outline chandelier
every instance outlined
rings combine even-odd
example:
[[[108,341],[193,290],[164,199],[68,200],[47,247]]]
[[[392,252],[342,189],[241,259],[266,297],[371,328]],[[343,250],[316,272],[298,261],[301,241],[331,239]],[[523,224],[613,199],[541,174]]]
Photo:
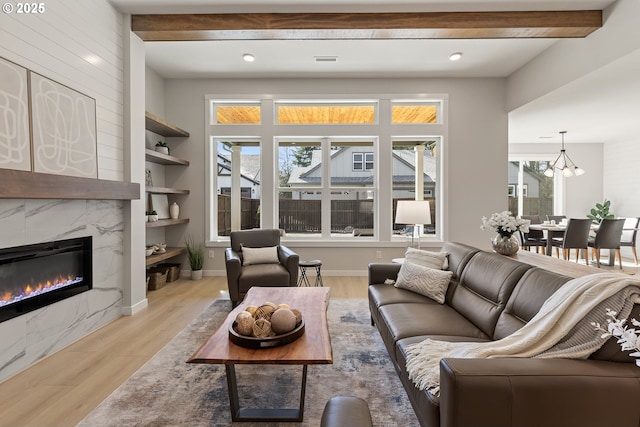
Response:
[[[574,175],[578,176],[583,174],[586,172],[584,170],[576,165],[566,153],[564,145],[564,137],[567,131],[560,131],[561,136],[562,140],[562,144],[559,156],[556,159],[544,172],[544,175],[548,177],[553,177],[556,169],[560,171],[564,177],[570,177]]]

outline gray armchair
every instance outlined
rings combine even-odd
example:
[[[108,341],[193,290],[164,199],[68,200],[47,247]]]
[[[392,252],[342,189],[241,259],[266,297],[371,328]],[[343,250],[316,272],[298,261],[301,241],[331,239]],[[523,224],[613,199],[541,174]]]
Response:
[[[249,230],[235,231],[230,233],[231,247],[225,250],[225,260],[227,279],[230,298],[234,307],[241,301],[252,286],[261,286],[282,287],[297,286],[299,259],[299,255],[280,243],[281,232],[277,229],[253,229]],[[243,252],[243,248],[270,248],[277,247],[277,259],[268,259],[247,265]]]

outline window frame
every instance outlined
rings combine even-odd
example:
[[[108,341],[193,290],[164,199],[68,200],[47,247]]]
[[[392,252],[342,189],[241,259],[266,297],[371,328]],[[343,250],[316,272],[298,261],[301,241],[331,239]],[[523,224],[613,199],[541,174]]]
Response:
[[[261,105],[262,120],[260,125],[230,125],[207,123],[207,137],[234,137],[252,135],[262,142],[262,172],[261,227],[278,227],[278,197],[277,138],[315,135],[352,137],[366,135],[380,139],[374,147],[373,158],[376,188],[368,194],[374,198],[374,237],[345,240],[349,246],[366,246],[377,242],[404,245],[406,241],[393,235],[391,230],[393,222],[391,205],[392,197],[391,172],[383,159],[391,159],[392,153],[391,139],[416,135],[438,135],[442,144],[438,156],[439,163],[436,193],[438,206],[434,206],[436,218],[446,218],[446,167],[448,131],[447,122],[448,96],[444,94],[364,95],[360,97],[337,95],[289,95],[269,94],[254,95],[246,94],[235,96],[227,94],[221,96],[205,95],[207,117],[211,117],[212,103],[222,100],[236,102],[259,101]],[[309,100],[327,102],[354,102],[358,103],[375,101],[378,120],[374,125],[355,124],[351,125],[276,125],[275,111],[277,102],[287,101],[306,104]],[[438,123],[418,124],[391,124],[391,105],[399,100],[420,103],[438,103]],[[216,169],[211,161],[211,147],[208,143],[205,148],[208,172],[206,187],[207,206],[206,219],[206,242],[213,245],[217,242],[229,241],[225,236],[217,236],[213,225],[216,220],[216,206],[211,197],[211,187],[215,184],[211,171]],[[446,221],[438,220],[436,235],[425,238],[424,242],[443,242],[447,234]],[[331,246],[328,235],[318,240],[300,239],[310,243],[315,242],[322,246],[322,242]],[[330,219],[330,209],[323,207],[324,214]],[[330,194],[322,194],[326,202],[330,202]],[[304,191],[323,191],[320,189],[304,188]],[[354,187],[354,191],[363,189]]]

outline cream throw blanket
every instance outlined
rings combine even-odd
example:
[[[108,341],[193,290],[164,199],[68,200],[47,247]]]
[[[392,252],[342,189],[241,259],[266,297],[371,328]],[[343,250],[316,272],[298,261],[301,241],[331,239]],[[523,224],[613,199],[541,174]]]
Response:
[[[627,318],[640,292],[640,279],[617,273],[598,273],[570,280],[553,294],[543,305],[538,313],[523,327],[505,338],[495,341],[478,343],[468,342],[448,342],[429,339],[408,346],[407,369],[409,377],[420,390],[428,390],[432,393],[439,395],[439,363],[442,358],[489,358],[512,357],[559,358],[585,358],[602,346],[606,341],[594,329],[590,322],[606,323],[605,316],[607,307],[619,313],[619,318]]]

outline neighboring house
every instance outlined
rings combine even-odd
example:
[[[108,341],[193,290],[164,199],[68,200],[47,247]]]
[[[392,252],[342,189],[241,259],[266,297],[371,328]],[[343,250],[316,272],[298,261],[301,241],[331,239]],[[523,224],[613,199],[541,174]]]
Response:
[[[524,165],[523,170],[524,174],[523,179],[523,197],[536,198],[540,197],[540,187],[541,177],[529,168]],[[519,173],[518,163],[509,162],[508,167],[508,197],[518,197],[518,171]]]
[[[365,187],[372,187],[373,181],[373,170],[375,162],[373,148],[353,146],[335,150],[331,155],[331,186],[336,187],[363,187],[362,191],[344,191],[340,194],[339,190],[332,191],[332,199],[357,200],[370,199],[372,196],[370,191]],[[402,150],[394,150],[392,157],[393,185],[393,198],[415,198],[415,156],[412,151]],[[308,167],[293,167],[287,184],[292,187],[319,187],[321,183],[321,167],[320,150],[313,152],[311,163]],[[435,197],[435,182],[431,176],[435,176],[436,160],[428,149],[424,152],[424,165],[425,173],[423,174],[424,190],[424,197]],[[312,190],[307,191],[295,191],[291,194],[293,199],[317,199],[321,197],[319,192]]]
[[[243,155],[241,163],[241,198],[259,199],[261,195],[260,188],[260,155]],[[231,195],[231,161],[229,157],[222,155],[218,155],[217,182],[218,194],[227,195]]]

